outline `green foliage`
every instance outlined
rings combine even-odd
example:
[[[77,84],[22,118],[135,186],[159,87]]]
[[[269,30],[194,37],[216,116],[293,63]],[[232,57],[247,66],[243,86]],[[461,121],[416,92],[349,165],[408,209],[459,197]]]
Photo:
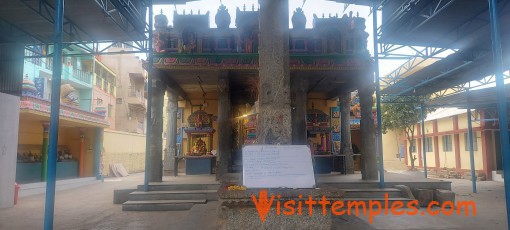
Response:
[[[382,125],[383,133],[385,133],[389,130],[406,130],[411,126],[419,122],[421,118],[419,107],[420,107],[420,103],[391,103],[382,105],[382,117],[383,123]]]
[[[421,121],[421,108],[420,110],[421,103],[417,102],[399,101],[397,99],[396,103],[387,103],[382,106],[382,129],[384,134],[389,130],[404,130],[407,139],[410,143],[408,152],[411,163],[411,170],[414,170],[414,163],[417,158],[412,154],[411,150],[413,146],[413,137],[415,133],[415,125]],[[432,111],[432,109],[427,109],[423,112],[426,114]]]

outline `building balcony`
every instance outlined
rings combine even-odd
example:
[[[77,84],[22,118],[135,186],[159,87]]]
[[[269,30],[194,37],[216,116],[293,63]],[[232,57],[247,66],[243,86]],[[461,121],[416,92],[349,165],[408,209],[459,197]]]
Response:
[[[128,96],[126,100],[127,103],[131,105],[130,106],[138,107],[141,109],[145,109],[146,107],[146,101],[142,91],[132,89],[128,91]]]
[[[92,73],[83,71],[84,70],[77,69],[70,65],[67,65],[63,66],[62,76],[62,80],[67,83],[69,83],[75,87],[78,88],[92,88]]]
[[[83,110],[78,107],[68,105],[64,104],[61,104],[60,109],[60,119],[63,120],[63,123],[79,123],[87,126],[94,127],[109,127],[109,122],[105,118],[105,116]],[[32,96],[22,96],[20,102],[20,114],[27,114],[27,116],[35,116],[43,120],[49,120],[51,103],[50,101]]]

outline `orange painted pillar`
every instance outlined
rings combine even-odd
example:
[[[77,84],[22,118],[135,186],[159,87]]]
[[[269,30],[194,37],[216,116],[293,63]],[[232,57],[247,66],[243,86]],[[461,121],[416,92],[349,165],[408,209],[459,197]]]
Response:
[[[438,128],[438,124],[437,120],[434,120],[433,123],[433,133],[434,149],[435,161],[435,165],[436,169],[440,169],[440,164],[439,151]]]
[[[423,167],[422,154],[422,146],[421,139],[422,141],[421,134],[421,127],[419,123],[417,126],[417,134],[418,132],[417,138],[415,142],[416,142],[416,146],[418,154],[419,166],[419,167]],[[423,144],[425,144],[424,142]]]
[[[453,118],[453,122],[454,136],[455,159],[456,165],[456,169],[459,170],[461,169],[461,165],[460,148],[459,134],[458,132],[459,128],[458,127],[458,117],[456,114]]]

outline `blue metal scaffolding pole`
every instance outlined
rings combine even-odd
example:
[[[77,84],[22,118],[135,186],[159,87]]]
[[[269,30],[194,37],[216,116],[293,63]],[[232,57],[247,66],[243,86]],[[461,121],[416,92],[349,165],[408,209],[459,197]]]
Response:
[[[62,70],[62,41],[63,27],[64,5],[64,0],[56,0],[55,9],[55,22],[54,26],[55,32],[53,63],[52,87],[51,98],[50,126],[49,135],[49,146],[47,168],[45,209],[44,220],[44,230],[53,230],[55,196],[56,176],[57,154],[59,123],[60,99],[61,76]]]
[[[504,175],[505,195],[506,199],[507,221],[508,226],[510,226],[510,154],[510,143],[508,131],[507,108],[503,73],[501,44],[499,28],[500,30],[497,8],[497,0],[489,0],[490,19],[492,43],[493,58],[494,62],[497,94],[498,113],[500,132],[500,139],[502,155]]]
[[[425,107],[423,103],[422,103],[420,108],[421,118],[421,127],[422,151],[423,159],[424,173],[424,177],[426,178],[428,177],[427,172],[427,152],[425,146],[426,146],[425,127]]]
[[[374,0],[373,7],[373,29],[374,51],[374,67],[376,86],[376,102],[377,124],[377,151],[379,158],[379,176],[380,180],[379,182],[380,188],[384,188],[384,166],[383,162],[382,139],[382,128],[381,105],[380,85],[379,70],[378,46],[377,29],[377,9],[378,7],[376,2]]]
[[[148,54],[148,61],[147,70],[148,74],[147,81],[148,81],[147,86],[147,100],[146,127],[146,147],[145,166],[144,187],[144,191],[148,191],[150,163],[150,150],[151,136],[152,114],[152,86],[153,64],[153,49],[152,51],[153,41],[152,39],[153,35],[153,7],[152,0],[148,0],[148,14],[149,26],[147,54]]]
[[[473,143],[472,126],[471,111],[470,98],[470,94],[469,89],[468,87],[467,94],[467,110],[468,128],[468,132],[467,136],[469,145],[470,157],[470,161],[472,185],[472,189],[473,193],[476,193],[476,176],[475,171],[474,152]]]

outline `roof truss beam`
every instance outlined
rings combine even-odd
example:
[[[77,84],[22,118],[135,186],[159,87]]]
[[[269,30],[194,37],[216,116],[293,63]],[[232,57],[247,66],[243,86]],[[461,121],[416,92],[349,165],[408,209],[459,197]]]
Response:
[[[37,37],[34,35],[20,28],[1,18],[0,19],[0,37],[4,37],[7,40],[9,40],[17,43],[24,44],[27,42],[32,43],[45,43],[44,39]]]
[[[47,0],[37,0],[37,6],[33,5],[33,1],[25,0],[18,0],[34,12],[41,16],[43,18],[50,23],[53,24],[55,23],[54,14],[55,16],[55,11],[54,7],[49,4]],[[92,38],[81,28],[68,18],[64,16],[63,27],[63,31],[70,39],[82,41],[80,40],[92,40]],[[51,41],[46,41],[49,42]]]
[[[143,37],[146,37],[145,34],[149,30],[149,26],[146,22],[144,15],[146,15],[138,11],[133,1],[129,0],[94,0],[102,9],[104,14],[108,16],[112,21],[122,29],[125,33],[130,34],[134,31]],[[145,0],[137,1],[142,7],[144,10],[147,5]]]
[[[61,55],[65,56],[80,56],[103,55],[125,54],[136,53],[148,53],[148,41],[105,41],[103,42],[71,42],[63,43],[64,49],[73,48],[77,48],[82,51],[79,53],[65,53]],[[53,56],[53,52],[42,52],[44,51],[51,50],[52,45],[34,44],[36,45],[28,45],[24,47],[32,53],[25,54],[25,58],[49,58]],[[109,48],[113,47],[120,44],[124,47],[128,47],[133,50],[113,51],[109,51]]]

